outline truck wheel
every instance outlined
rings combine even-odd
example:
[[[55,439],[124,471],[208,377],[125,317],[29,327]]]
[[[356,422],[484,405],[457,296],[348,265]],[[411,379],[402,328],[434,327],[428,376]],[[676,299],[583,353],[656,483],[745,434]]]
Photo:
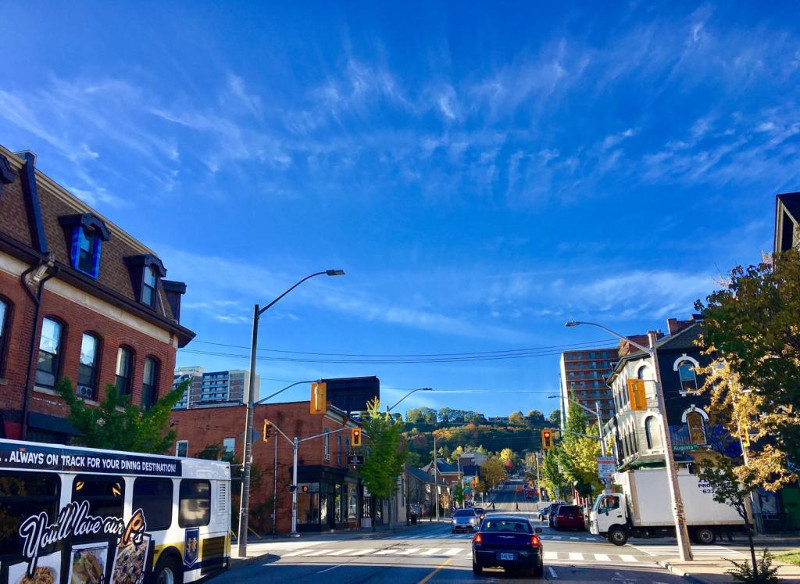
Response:
[[[183,574],[177,561],[177,560],[171,557],[164,557],[159,560],[153,573],[153,582],[156,584],[183,584]]]
[[[707,527],[696,528],[694,535],[694,538],[697,543],[704,545],[710,545],[714,543],[716,539],[716,535],[714,531]]]
[[[608,540],[615,545],[619,546],[623,546],[627,542],[628,536],[627,530],[623,527],[615,526],[610,528],[608,534]]]

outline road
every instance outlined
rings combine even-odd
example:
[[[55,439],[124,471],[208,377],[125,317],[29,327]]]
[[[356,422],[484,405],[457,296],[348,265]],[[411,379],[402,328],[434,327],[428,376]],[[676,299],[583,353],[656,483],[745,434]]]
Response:
[[[449,523],[422,523],[413,529],[393,534],[344,534],[340,537],[321,537],[305,536],[298,539],[277,540],[268,544],[270,556],[263,560],[240,567],[214,579],[216,584],[247,584],[312,582],[330,584],[384,584],[470,582],[524,581],[533,580],[529,575],[507,575],[499,570],[485,570],[482,576],[473,576],[471,568],[471,534],[451,534]],[[565,583],[612,582],[619,584],[676,584],[682,579],[655,564],[657,556],[629,545],[618,547],[585,532],[558,532],[543,526],[543,542],[546,580]],[[499,513],[514,505],[512,484],[497,492],[496,510],[488,513]],[[533,503],[521,502],[519,511],[533,519]]]

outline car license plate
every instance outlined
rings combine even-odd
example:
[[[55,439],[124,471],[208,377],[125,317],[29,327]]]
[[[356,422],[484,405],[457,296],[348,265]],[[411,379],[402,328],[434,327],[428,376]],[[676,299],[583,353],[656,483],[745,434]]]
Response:
[[[499,553],[499,558],[501,561],[506,560],[512,561],[516,558],[514,553]]]

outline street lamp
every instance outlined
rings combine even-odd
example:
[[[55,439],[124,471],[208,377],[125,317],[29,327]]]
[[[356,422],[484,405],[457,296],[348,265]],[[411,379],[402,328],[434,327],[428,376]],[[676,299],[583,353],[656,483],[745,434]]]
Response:
[[[254,304],[252,340],[251,344],[250,371],[248,387],[248,395],[242,481],[239,526],[237,538],[238,542],[238,557],[246,557],[248,521],[250,478],[252,455],[253,414],[254,406],[254,381],[256,369],[256,358],[259,317],[267,310],[302,283],[311,278],[322,275],[333,276],[345,275],[343,270],[326,270],[311,274],[300,280],[262,308],[258,304]]]
[[[394,409],[398,405],[408,397],[414,393],[420,391],[433,391],[433,389],[429,387],[425,387],[421,388],[418,388],[411,391],[405,395],[393,405],[391,407],[387,407],[387,413]]]
[[[655,386],[658,411],[662,420],[661,427],[662,439],[665,450],[665,462],[669,478],[670,493],[672,501],[676,533],[680,555],[682,561],[689,561],[693,560],[687,529],[674,456],[671,437],[667,425],[667,419],[665,402],[656,346],[657,337],[655,331],[648,331],[649,348],[644,346],[600,324],[573,320],[565,323],[565,327],[574,327],[580,325],[588,325],[596,327],[630,344],[649,355],[652,360],[655,371]]]
[[[596,409],[594,410],[585,406],[576,400],[571,398],[567,398],[569,402],[573,403],[587,412],[595,416],[598,422],[599,436],[601,443],[601,448],[602,456],[606,457],[606,449],[604,440],[600,410],[599,401],[595,402]],[[563,397],[560,395],[554,395],[550,396],[546,396],[550,399],[558,399]]]

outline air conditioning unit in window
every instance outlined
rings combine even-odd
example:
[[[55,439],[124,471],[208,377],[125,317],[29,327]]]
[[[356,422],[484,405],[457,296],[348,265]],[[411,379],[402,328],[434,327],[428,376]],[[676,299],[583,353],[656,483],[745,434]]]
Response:
[[[76,389],[76,395],[84,398],[93,399],[94,397],[94,393],[93,389],[87,386],[78,385]]]

